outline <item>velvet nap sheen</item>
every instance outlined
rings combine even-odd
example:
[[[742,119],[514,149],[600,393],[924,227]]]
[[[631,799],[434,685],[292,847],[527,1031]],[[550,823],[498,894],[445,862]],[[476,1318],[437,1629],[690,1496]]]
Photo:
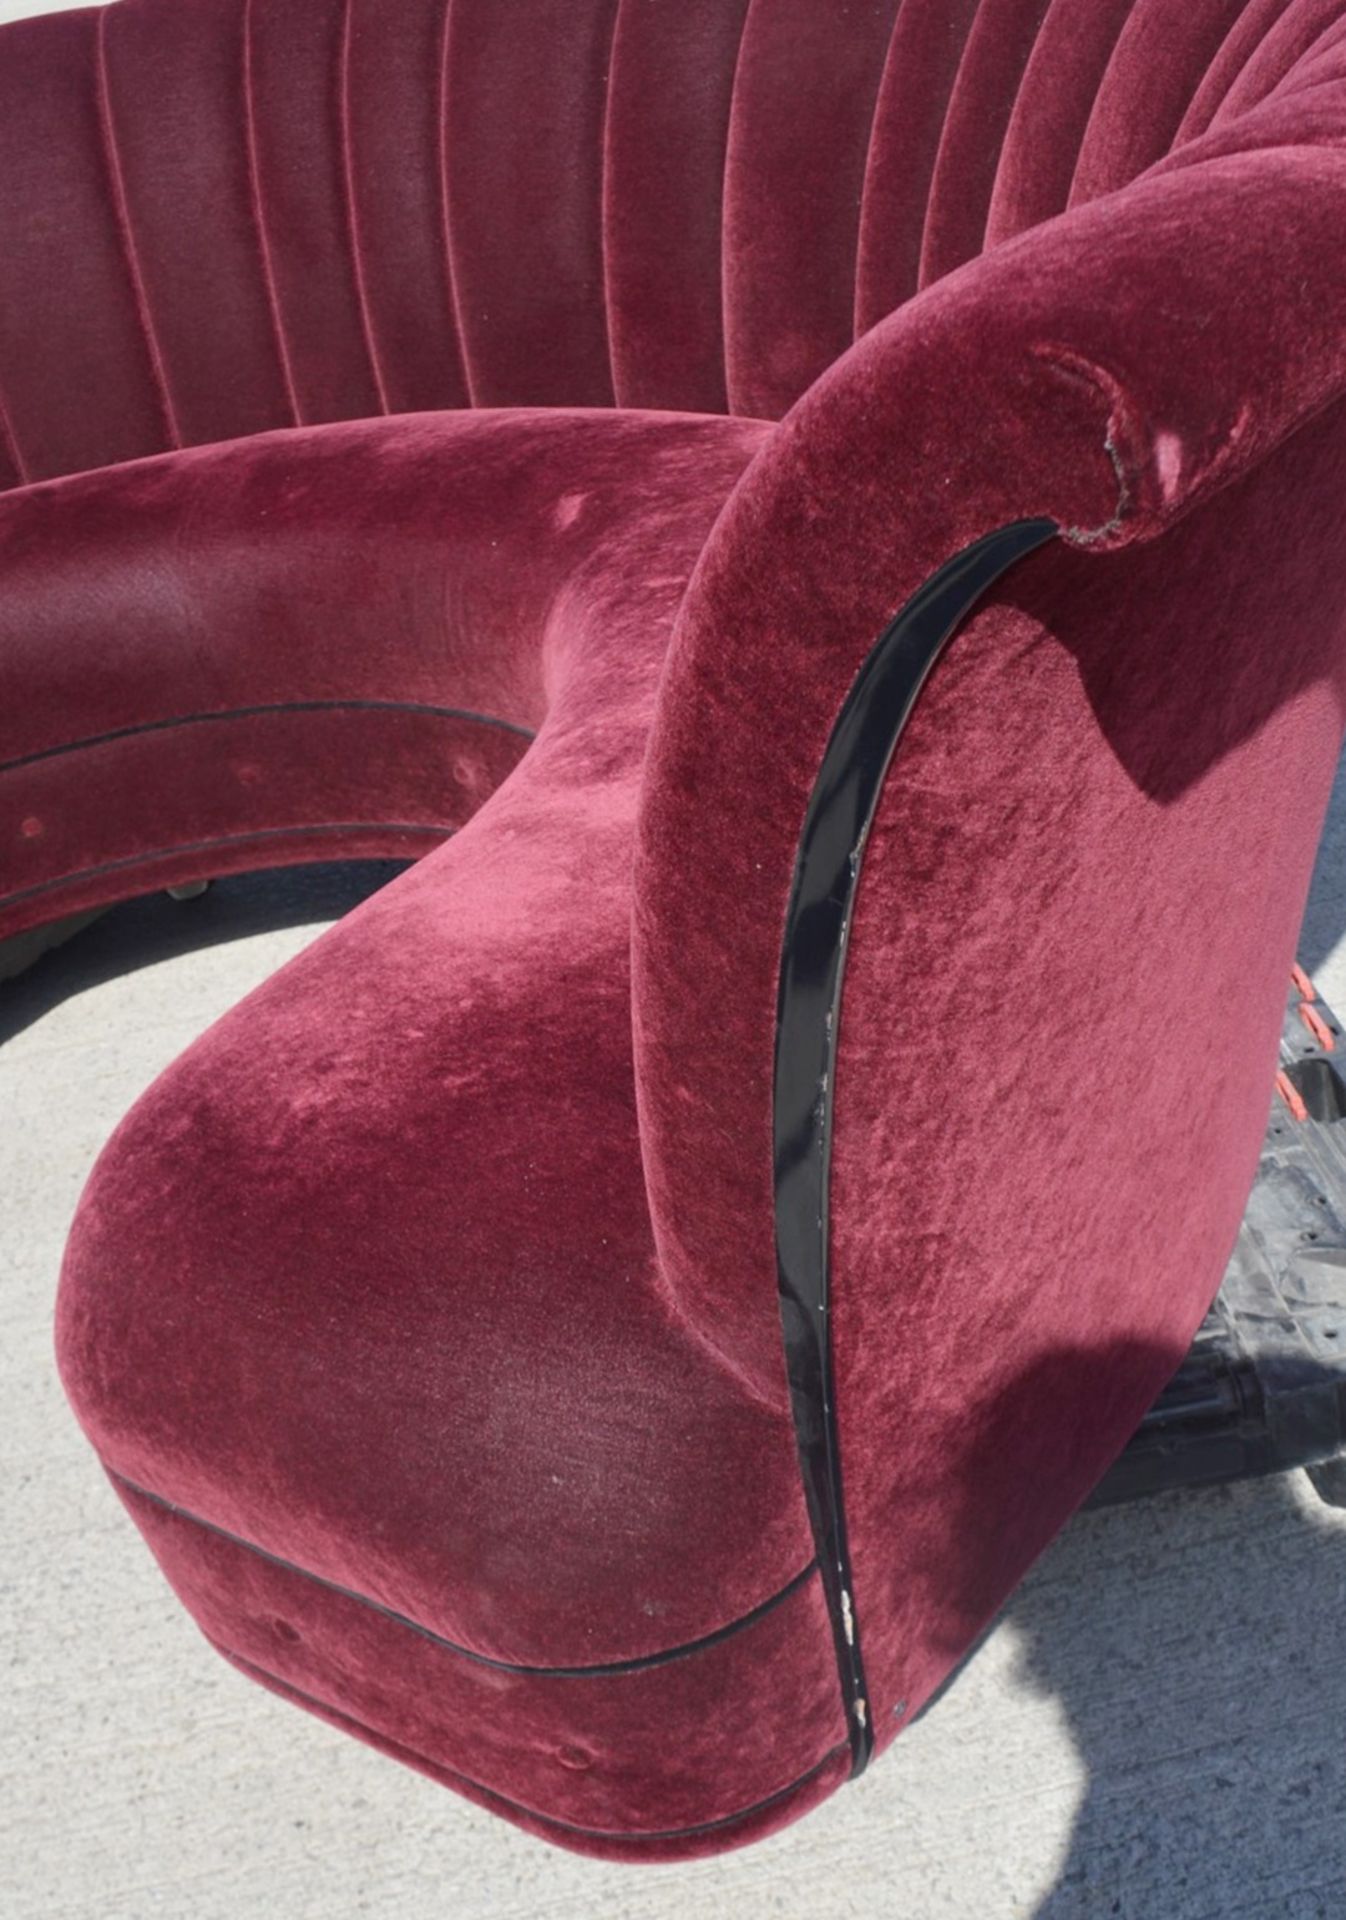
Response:
[[[1280,1008],[1346,703],[1346,10],[1325,0],[329,0],[122,0],[0,31],[0,934],[188,878],[339,854],[402,854],[418,863],[225,1016],[145,1093],[104,1150],[75,1216],[57,1304],[58,1359],[70,1398],[120,1496],[203,1633],[243,1673],[554,1842],[626,1860],[708,1853],[779,1828],[846,1779],[848,1732],[786,1390],[772,1232],[772,1058],[780,948],[800,827],[831,727],[863,658],[899,607],[972,540],[1025,517],[1061,530],[987,594],[940,661],[900,742],[863,855],[838,1033],[830,1187],[834,1407],[871,1727],[882,1749],[928,1699],[1117,1452],[1188,1346],[1231,1250],[1269,1100]]]

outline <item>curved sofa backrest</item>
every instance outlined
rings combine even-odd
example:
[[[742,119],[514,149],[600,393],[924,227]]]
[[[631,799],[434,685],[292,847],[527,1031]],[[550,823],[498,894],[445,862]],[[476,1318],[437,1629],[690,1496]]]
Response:
[[[295,423],[458,405],[620,405],[778,416],[874,321],[987,246],[1132,178],[1181,142],[1262,100],[1346,21],[1339,0],[725,0],[117,0],[115,5],[18,22],[0,36],[0,486]]]

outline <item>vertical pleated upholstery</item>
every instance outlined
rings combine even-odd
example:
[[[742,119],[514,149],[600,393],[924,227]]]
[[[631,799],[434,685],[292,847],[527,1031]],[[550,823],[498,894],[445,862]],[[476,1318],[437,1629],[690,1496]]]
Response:
[[[478,406],[533,404],[611,405],[614,401],[602,255],[602,162],[608,74],[617,0],[535,0],[502,8],[499,0],[454,0],[449,9],[443,107],[448,232],[458,315],[471,399]]]
[[[918,282],[925,287],[982,251],[1000,151],[1026,67],[1046,12],[1047,0],[981,0],[955,79],[942,132],[926,211]]]
[[[306,0],[296,6],[246,0],[244,47],[245,103],[260,243],[296,422],[305,424],[382,411],[355,271],[342,135],[342,61],[345,0]]]
[[[1332,5],[1332,0],[1292,0],[1292,4],[1283,8],[1278,18],[1271,22],[1212,117],[1211,127],[1228,123],[1266,100],[1316,42],[1338,39],[1346,29],[1340,17],[1340,7]]]
[[[341,78],[352,248],[373,366],[383,404],[389,412],[461,407],[470,403],[457,329],[442,189],[443,117],[440,109],[446,0],[348,0]]]
[[[609,337],[616,403],[715,412],[728,408],[721,278],[723,185],[732,93],[748,0],[683,0],[674,8],[659,0],[623,0],[616,24],[605,137],[604,240]]]
[[[1343,34],[1336,0],[682,0],[171,0],[117,0],[111,7],[43,17],[6,29],[0,66],[0,487],[274,427],[427,408],[564,404],[781,414],[862,330],[984,248],[1121,185],[1186,141],[1232,122],[1281,88],[1306,84]]]
[[[871,125],[896,8],[890,0],[755,0],[748,14],[734,86],[724,184],[724,249],[725,353],[730,411],[766,417],[778,416],[850,345],[854,336],[854,283],[861,203]]]
[[[1247,0],[1136,0],[1104,73],[1082,144],[1070,195],[1071,205],[1088,201],[1124,185],[1170,150],[1195,87],[1220,49]]]
[[[1197,137],[1208,128],[1213,117],[1241,72],[1267,34],[1287,11],[1286,0],[1247,0],[1193,93],[1178,130],[1177,142]]]
[[[1026,66],[1001,148],[985,231],[987,247],[1066,210],[1079,154],[1099,87],[1134,0],[1097,0],[1085,9],[1078,0],[1051,0]]]
[[[25,476],[17,451],[17,447],[9,421],[7,409],[0,398],[0,492],[24,483]]]
[[[969,32],[977,17],[977,0],[902,0],[875,109],[864,189],[857,266],[856,331],[863,332],[917,291],[927,203],[947,113]]]
[[[136,259],[180,444],[197,444],[290,424],[294,418],[260,251],[244,86],[244,12],[238,0],[178,0],[171,8],[150,0],[126,0],[102,13],[107,113]]]
[[[83,10],[16,23],[7,33],[0,78],[0,378],[13,449],[28,480],[147,455],[174,443],[154,356],[144,323],[109,165],[100,80],[99,13]]]

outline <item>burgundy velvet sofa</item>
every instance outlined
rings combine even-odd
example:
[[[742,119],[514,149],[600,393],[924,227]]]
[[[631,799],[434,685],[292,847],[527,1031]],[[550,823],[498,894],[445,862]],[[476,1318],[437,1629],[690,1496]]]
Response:
[[[415,864],[212,1027],[137,1103],[102,1154],[75,1218],[58,1299],[59,1366],[80,1421],[171,1584],[221,1654],[267,1686],[554,1842],[632,1861],[709,1852],[768,1833],[820,1802],[911,1722],[1114,1457],[1184,1353],[1230,1253],[1268,1107],[1285,979],[1343,728],[1346,657],[1346,0],[124,0],[0,31],[0,935],[211,874],[335,856],[416,856]]]

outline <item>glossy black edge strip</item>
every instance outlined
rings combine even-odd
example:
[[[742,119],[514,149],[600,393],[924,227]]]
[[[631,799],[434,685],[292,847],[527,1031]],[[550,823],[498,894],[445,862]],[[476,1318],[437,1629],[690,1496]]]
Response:
[[[1016,561],[1060,531],[1051,519],[1013,522],[967,547],[926,580],[879,637],[856,676],[834,724],[805,813],[784,932],[778,994],[773,1103],[776,1254],[783,1337],[801,1472],[828,1607],[852,1754],[852,1778],[863,1772],[873,1750],[873,1731],[848,1546],[835,1406],[829,1311],[829,1185],[837,1042],[849,933],[867,838],[892,757],[926,680],[946,643],[982,594]]]
[[[456,1781],[473,1794],[528,1819],[565,1832],[633,1846],[688,1837],[730,1828],[766,1811],[813,1781],[829,1764],[846,1750],[843,1742],[832,1747],[807,1771],[763,1798],[731,1814],[679,1828],[635,1832],[582,1826],[538,1811],[408,1747],[343,1710],[298,1687],[206,1634],[206,1641],[232,1665],[282,1694],[313,1708],[336,1723],[368,1737],[392,1757],[400,1757],[446,1782]]]
[[[529,742],[535,737],[533,730],[509,720],[471,710],[407,701],[368,699],[329,699],[270,703],[225,710],[193,713],[127,726],[36,751],[0,763],[0,774],[61,756],[144,735],[187,727],[282,714],[330,712],[387,712],[468,722],[512,733]]]
[[[260,829],[193,842],[170,845],[77,870],[48,881],[0,895],[0,909],[112,873],[152,865],[157,861],[249,844],[358,833],[393,833],[433,838],[439,843],[452,836],[452,828],[414,823],[373,821],[320,824],[299,824],[289,827]]]
[[[801,1588],[817,1570],[817,1561],[811,1562],[772,1595],[741,1616],[695,1640],[645,1656],[583,1666],[536,1666],[500,1660],[446,1639],[415,1620],[363,1594],[295,1564],[149,1490],[104,1465],[110,1480],[136,1497],[280,1569],[368,1609],[443,1650],[490,1669],[537,1678],[595,1678],[612,1677],[664,1665],[704,1652],[761,1620]]]

